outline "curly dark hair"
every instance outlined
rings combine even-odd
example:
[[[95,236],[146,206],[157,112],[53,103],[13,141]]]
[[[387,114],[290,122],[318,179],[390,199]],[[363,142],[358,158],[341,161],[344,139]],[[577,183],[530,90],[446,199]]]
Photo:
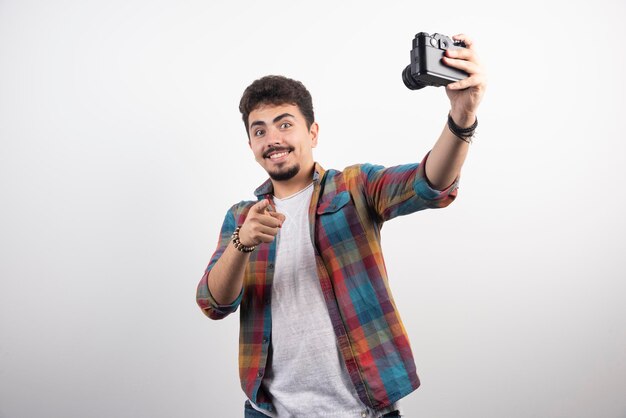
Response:
[[[252,111],[263,105],[278,105],[289,104],[296,105],[304,116],[308,130],[314,122],[314,114],[311,95],[304,85],[300,82],[283,76],[275,75],[269,75],[256,80],[246,88],[240,101],[239,107],[246,130],[249,136],[248,128],[249,116]]]

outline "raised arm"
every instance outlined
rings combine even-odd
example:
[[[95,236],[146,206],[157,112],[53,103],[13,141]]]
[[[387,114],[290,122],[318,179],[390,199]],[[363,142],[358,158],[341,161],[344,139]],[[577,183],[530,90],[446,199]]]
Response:
[[[443,59],[446,65],[463,70],[469,74],[468,78],[450,84],[445,88],[451,104],[450,116],[454,125],[462,129],[471,127],[476,121],[476,113],[486,88],[486,77],[482,66],[477,57],[474,45],[471,39],[461,34],[451,37],[455,40],[463,41],[467,48],[448,49]],[[453,133],[448,122],[434,146],[426,162],[425,171],[426,177],[433,188],[442,190],[450,186],[459,175],[467,154],[469,146],[469,139],[457,136]]]

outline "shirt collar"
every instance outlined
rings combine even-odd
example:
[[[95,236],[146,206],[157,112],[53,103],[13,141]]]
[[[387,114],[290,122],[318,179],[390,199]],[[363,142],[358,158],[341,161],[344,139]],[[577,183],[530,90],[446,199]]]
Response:
[[[269,177],[265,182],[258,187],[254,192],[255,196],[260,200],[265,196],[269,194],[273,194],[273,185]],[[323,178],[325,171],[320,164],[316,162],[314,166],[314,170],[313,179],[314,182],[319,182]]]

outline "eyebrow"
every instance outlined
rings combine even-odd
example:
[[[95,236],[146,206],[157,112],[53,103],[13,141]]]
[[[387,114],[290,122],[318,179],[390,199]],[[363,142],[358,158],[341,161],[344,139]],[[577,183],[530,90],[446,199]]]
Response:
[[[276,123],[280,121],[282,119],[286,117],[290,117],[295,118],[295,116],[289,113],[283,113],[273,119],[272,123]],[[266,126],[265,122],[258,120],[251,123],[250,128],[251,129],[256,126]]]

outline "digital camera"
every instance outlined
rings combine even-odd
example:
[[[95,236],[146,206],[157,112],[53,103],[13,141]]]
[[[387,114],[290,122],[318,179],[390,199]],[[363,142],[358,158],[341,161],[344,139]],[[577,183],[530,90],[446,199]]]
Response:
[[[413,47],[410,53],[410,64],[402,71],[402,78],[406,87],[412,90],[417,90],[427,86],[431,86],[440,87],[468,77],[467,73],[461,70],[445,65],[442,60],[443,55],[447,49],[451,49],[466,48],[465,44],[461,41],[455,41],[447,36],[436,33],[430,35],[425,32],[419,32],[413,40]]]

